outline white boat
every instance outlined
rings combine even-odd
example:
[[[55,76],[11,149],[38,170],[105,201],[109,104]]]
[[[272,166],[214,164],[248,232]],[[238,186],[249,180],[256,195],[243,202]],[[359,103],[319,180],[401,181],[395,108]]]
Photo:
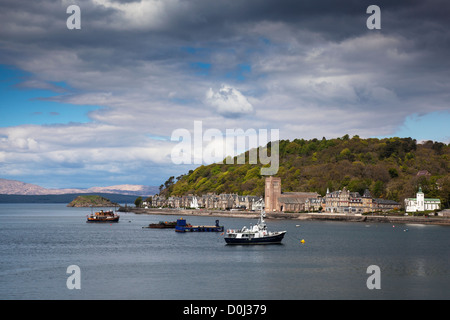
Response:
[[[228,229],[225,238],[226,244],[236,244],[240,245],[245,244],[280,244],[286,232],[287,231],[276,231],[272,232],[267,230],[267,226],[264,220],[265,214],[263,210],[261,210],[260,218],[257,224],[250,228],[245,227],[245,226],[241,229]]]

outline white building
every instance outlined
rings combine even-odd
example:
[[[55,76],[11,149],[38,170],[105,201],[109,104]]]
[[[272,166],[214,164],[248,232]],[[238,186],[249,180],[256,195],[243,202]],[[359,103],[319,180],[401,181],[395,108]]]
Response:
[[[193,199],[190,204],[190,207],[195,209],[199,209],[199,207],[197,197],[194,196]]]
[[[416,198],[406,198],[405,200],[405,204],[406,212],[418,212],[438,210],[441,208],[441,204],[440,199],[426,198],[425,199],[424,194],[422,191],[420,186],[419,190],[416,195]]]
[[[256,211],[260,211],[265,208],[264,200],[263,198],[259,198],[261,199],[252,202],[251,210]]]

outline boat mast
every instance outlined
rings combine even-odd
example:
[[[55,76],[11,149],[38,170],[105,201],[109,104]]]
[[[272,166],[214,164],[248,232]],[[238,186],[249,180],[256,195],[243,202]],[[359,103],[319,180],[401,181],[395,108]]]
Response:
[[[264,218],[265,216],[265,212],[261,207],[260,218],[259,224],[263,225],[264,224],[265,224]]]

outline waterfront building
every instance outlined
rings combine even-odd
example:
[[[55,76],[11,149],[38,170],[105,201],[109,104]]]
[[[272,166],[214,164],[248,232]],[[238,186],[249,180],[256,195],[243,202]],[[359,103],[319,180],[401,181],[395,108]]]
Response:
[[[305,205],[305,209],[308,211],[312,212],[317,211],[321,211],[319,212],[326,210],[326,203],[325,198],[321,197],[316,197],[318,198],[310,198],[306,199]]]
[[[441,208],[441,203],[440,199],[432,198],[425,198],[425,196],[422,190],[419,186],[419,190],[416,195],[416,198],[406,198],[405,201],[405,206],[406,212],[420,212],[438,210]]]
[[[396,210],[400,209],[401,204],[393,200],[378,198],[376,198],[372,200],[372,211],[387,211]]]
[[[308,199],[317,199],[321,196],[315,192],[281,192],[281,178],[269,176],[265,181],[265,200],[264,198],[266,212],[300,212],[304,211],[309,210],[306,204]]]
[[[326,200],[326,207],[325,211],[328,213],[334,213],[357,214],[380,211],[384,212],[394,210],[400,208],[400,203],[392,200],[376,198],[372,197],[368,189],[366,189],[362,197],[358,192],[351,192],[345,187],[341,190],[330,192],[327,189]]]
[[[264,201],[261,197],[248,195],[244,196],[240,196],[236,194],[219,194],[210,193],[200,196],[190,194],[186,196],[171,196],[167,198],[163,196],[155,195],[147,199],[143,203],[144,208],[155,207],[182,208],[187,208],[200,209],[198,208],[213,209],[228,210],[232,209],[253,210],[257,208],[261,209],[261,206],[264,206]]]
[[[253,211],[260,211],[264,209],[265,207],[264,199],[259,197],[258,197],[259,199],[253,202],[251,207]]]

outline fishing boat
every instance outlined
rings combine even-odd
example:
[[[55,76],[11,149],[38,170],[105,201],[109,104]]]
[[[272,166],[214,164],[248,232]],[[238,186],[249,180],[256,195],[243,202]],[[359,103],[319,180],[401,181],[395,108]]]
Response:
[[[219,220],[216,220],[214,226],[203,225],[195,226],[188,224],[186,220],[182,218],[181,218],[177,220],[177,223],[175,227],[175,231],[178,232],[223,232],[224,230],[224,226],[220,226],[219,224]]]
[[[257,224],[250,228],[244,227],[240,229],[228,229],[224,238],[227,244],[235,244],[239,245],[248,244],[280,244],[286,233],[286,231],[276,231],[272,232],[267,230],[267,226],[264,220],[265,212],[261,210],[260,218]]]
[[[142,228],[155,228],[159,229],[170,228],[175,228],[175,227],[177,223],[176,221],[170,222],[164,221],[160,221],[157,223],[152,223],[147,226]]]
[[[91,214],[87,216],[87,222],[108,222],[110,223],[119,221],[120,215],[111,210],[105,211],[101,210],[99,211]]]

